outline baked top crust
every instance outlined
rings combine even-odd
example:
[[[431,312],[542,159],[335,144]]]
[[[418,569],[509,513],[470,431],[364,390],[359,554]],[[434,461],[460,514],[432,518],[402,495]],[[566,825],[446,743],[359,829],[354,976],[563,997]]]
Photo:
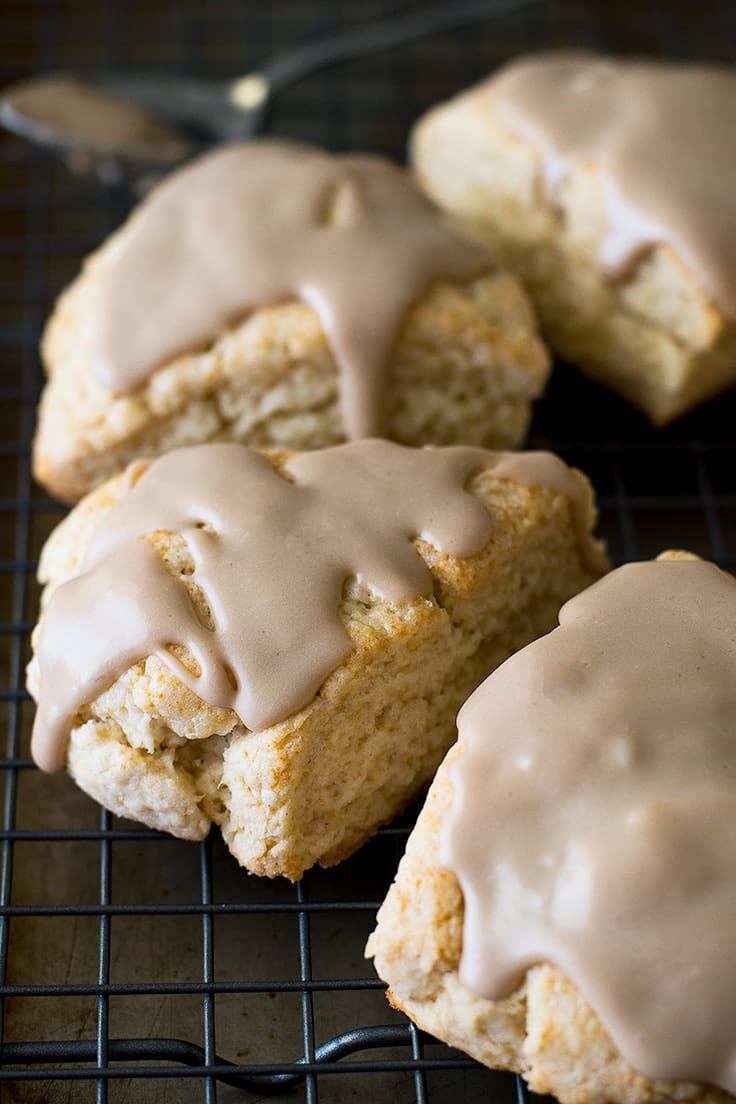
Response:
[[[657,233],[657,220],[629,218],[626,231],[639,228],[644,237],[630,237],[626,264],[605,268],[600,258],[611,238],[611,218],[620,216],[620,205],[612,205],[610,182],[605,166],[594,156],[568,155],[555,159],[535,141],[530,127],[515,130],[507,114],[495,109],[494,76],[423,115],[411,135],[411,160],[420,185],[441,206],[496,250],[502,263],[522,279],[539,312],[545,335],[558,352],[592,377],[611,386],[660,425],[672,420],[736,380],[736,327],[723,297],[717,298],[675,233]],[[521,59],[499,74],[522,72],[535,60]],[[577,64],[591,68],[611,66],[611,62],[583,57]],[[717,69],[716,76],[734,86],[732,73]],[[720,248],[728,248],[730,237],[718,231]],[[551,200],[547,181],[555,182]],[[684,78],[690,79],[691,70],[683,66]],[[557,177],[550,169],[563,166]]]
[[[681,553],[654,564],[633,564],[614,572],[562,608],[561,627],[511,658],[480,687],[459,714],[460,739],[440,769],[367,948],[395,1003],[428,1030],[493,1066],[521,1071],[535,1091],[555,1093],[562,1101],[727,1100],[728,1093],[697,1081],[731,1086],[729,982],[730,947],[727,943],[733,880],[728,871],[728,775],[733,659],[730,606],[736,603],[736,583],[713,566]],[[570,829],[569,846],[557,849],[564,823]],[[489,971],[506,975],[502,988],[491,982]],[[480,864],[467,860],[477,840]]]
[[[349,578],[335,600],[337,634],[350,648],[309,702],[281,720],[269,716],[260,728],[246,728],[235,700],[204,700],[196,663],[188,675],[180,670],[195,659],[170,624],[164,641],[157,621],[150,636],[143,610],[143,637],[156,646],[122,658],[123,632],[107,643],[101,625],[98,648],[75,649],[62,659],[69,669],[60,684],[72,687],[71,717],[61,726],[69,769],[82,786],[113,810],[189,838],[202,838],[212,821],[219,824],[240,861],[256,872],[297,877],[314,861],[338,861],[406,803],[429,778],[454,734],[454,713],[472,688],[508,653],[551,625],[560,603],[606,568],[605,560],[588,535],[595,519],[590,488],[584,479],[556,460],[572,490],[554,484],[539,487],[539,474],[504,477],[498,458],[481,452],[465,493],[460,479],[456,490],[490,527],[490,536],[476,554],[462,557],[437,549],[427,540],[402,539],[431,587],[400,603],[371,590],[370,579]],[[201,477],[205,486],[191,504],[198,516],[183,524],[175,518],[188,491],[187,466],[173,453],[150,466],[142,463],[89,496],[55,531],[42,555],[41,577],[47,584],[41,630],[34,637],[35,649],[44,648],[44,619],[60,628],[49,640],[67,639],[66,595],[89,588],[84,559],[139,487],[145,510],[162,496],[144,494],[149,471],[169,466],[183,488],[164,495],[159,518],[145,517],[142,538],[170,586],[179,588],[207,630],[221,602],[208,580],[197,573],[199,543],[216,537],[191,525],[198,519],[217,523],[216,478]],[[124,542],[102,560],[104,593],[124,593],[130,581]],[[291,479],[299,461],[312,466],[321,454],[269,454],[263,460]],[[50,687],[37,657],[29,668],[29,685],[36,697]],[[348,453],[367,449],[422,455],[381,441],[344,446]],[[513,454],[502,461],[513,466],[534,464],[534,454]],[[394,478],[387,481],[399,523],[403,510]],[[288,542],[269,549],[271,560],[292,556]],[[255,497],[241,496],[247,527],[249,503],[256,519]],[[52,719],[67,709],[51,695]],[[355,507],[369,512],[358,484]],[[91,660],[86,669],[75,669],[74,655]],[[97,623],[95,616],[79,623],[76,634]],[[289,635],[288,606],[278,630]],[[244,450],[237,446],[203,446],[201,450]],[[437,508],[439,521],[448,508],[444,493]],[[172,662],[160,648],[174,640]],[[229,656],[236,686],[243,676]],[[95,610],[97,601],[88,593],[84,607]],[[50,643],[50,659],[62,653]],[[347,576],[359,566],[345,562]]]
[[[214,153],[166,179],[86,264],[81,275],[61,297],[44,333],[42,352],[49,380],[42,402],[34,455],[35,476],[61,498],[75,499],[137,457],[214,439],[296,448],[323,447],[351,437],[385,434],[409,444],[459,442],[506,448],[518,444],[529,420],[529,403],[542,389],[550,368],[525,295],[515,279],[500,272],[489,250],[449,223],[398,167],[378,157],[333,157],[314,148],[260,141]]]

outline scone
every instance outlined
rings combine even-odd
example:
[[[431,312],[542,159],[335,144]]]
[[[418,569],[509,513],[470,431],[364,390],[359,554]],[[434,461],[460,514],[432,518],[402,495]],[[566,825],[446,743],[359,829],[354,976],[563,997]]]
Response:
[[[137,458],[213,440],[230,440],[258,447],[314,448],[368,436],[387,436],[411,445],[463,443],[496,448],[515,448],[526,434],[531,402],[544,388],[550,366],[526,295],[516,278],[499,270],[488,249],[448,223],[398,166],[375,156],[334,156],[306,146],[267,141],[227,146],[174,173],[150,193],[127,222],[86,264],[81,275],[59,299],[43,337],[42,352],[48,376],[34,448],[34,476],[57,496],[72,502]]]
[[[523,280],[539,312],[545,336],[560,354],[642,410],[656,426],[665,424],[736,381],[736,247],[732,229],[736,221],[736,72],[712,66],[609,60],[583,54],[544,54],[514,61],[487,80],[430,111],[417,123],[411,139],[411,159],[419,182],[436,202],[498,250],[503,262]]]
[[[392,1001],[423,1028],[488,1065],[521,1073],[535,1092],[555,1094],[563,1104],[645,1104],[651,1102],[731,1100],[736,1093],[736,958],[732,937],[736,916],[736,861],[734,857],[736,745],[736,582],[713,565],[679,553],[656,562],[631,564],[611,573],[562,608],[559,627],[510,658],[483,683],[459,712],[459,738],[438,773],[367,947]]]
[[[39,703],[31,746],[37,763],[49,771],[66,766],[79,785],[111,810],[187,839],[203,838],[215,822],[238,861],[254,873],[297,879],[311,864],[336,864],[395,814],[427,783],[455,735],[455,713],[466,696],[508,654],[552,626],[561,603],[607,569],[605,555],[590,534],[595,515],[586,478],[549,453],[500,454],[472,448],[410,449],[387,441],[370,440],[307,453],[260,453],[229,442],[178,450],[152,462],[139,462],[86,498],[50,537],[39,572],[46,586],[28,685]]]

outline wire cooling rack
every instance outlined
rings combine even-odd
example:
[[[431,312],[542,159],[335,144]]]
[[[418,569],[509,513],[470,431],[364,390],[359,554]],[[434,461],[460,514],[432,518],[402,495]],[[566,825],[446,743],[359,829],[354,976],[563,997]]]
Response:
[[[0,851],[0,1091],[10,1102],[125,1101],[252,1101],[271,1094],[282,1101],[461,1102],[526,1100],[525,1088],[511,1076],[494,1074],[425,1037],[390,1010],[362,949],[406,841],[412,815],[391,826],[336,871],[311,871],[297,887],[253,878],[239,871],[217,838],[195,846],[161,836],[103,813],[65,778],[39,776],[27,756],[32,709],[24,689],[24,667],[39,594],[33,577],[41,543],[63,511],[31,483],[29,456],[40,377],[37,349],[40,327],[54,297],[77,270],[80,261],[123,217],[133,197],[80,179],[8,137],[0,145],[0,696],[7,734],[2,771]],[[735,60],[736,4],[694,0],[688,3],[551,3],[316,75],[280,98],[272,122],[273,131],[336,148],[370,148],[401,157],[409,124],[424,108],[481,76],[505,57],[529,48],[578,45],[618,51]],[[687,547],[733,570],[736,541],[735,396],[721,398],[667,431],[656,433],[622,403],[561,367],[535,417],[532,445],[555,448],[591,475],[599,494],[603,530],[616,561],[648,557],[667,547]],[[158,69],[217,77],[242,73],[265,54],[308,37],[422,5],[312,0],[257,4],[242,0],[111,2],[3,2],[0,20],[0,76],[3,82],[47,69]]]

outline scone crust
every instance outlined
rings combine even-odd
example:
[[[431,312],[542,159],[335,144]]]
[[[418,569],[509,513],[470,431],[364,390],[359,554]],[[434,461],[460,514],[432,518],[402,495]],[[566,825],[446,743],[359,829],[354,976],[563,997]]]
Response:
[[[564,1104],[664,1104],[675,1100],[704,1104],[724,1104],[734,1098],[719,1089],[696,1084],[653,1081],[640,1074],[620,1056],[596,1015],[574,986],[554,965],[542,964],[529,970],[519,988],[505,1000],[493,1002],[478,997],[462,985],[458,976],[463,934],[463,896],[456,876],[436,863],[441,826],[453,800],[449,766],[464,750],[459,744],[451,749],[436,776],[393,883],[377,917],[377,927],[367,943],[366,955],[373,958],[379,976],[388,983],[388,999],[424,1030],[491,1067],[521,1073],[534,1092],[553,1094]]]
[[[454,736],[454,715],[467,694],[511,652],[552,627],[561,604],[593,579],[582,560],[569,499],[553,492],[510,482],[485,470],[467,485],[489,510],[493,522],[492,537],[479,555],[459,560],[418,541],[416,545],[434,577],[434,595],[396,608],[349,582],[339,612],[353,647],[346,660],[328,677],[310,704],[278,725],[249,732],[232,711],[207,705],[155,657],[144,657],[79,714],[69,742],[68,767],[80,786],[113,811],[185,838],[200,839],[217,823],[238,861],[255,873],[296,878],[317,861],[327,865],[342,860],[427,785]],[[44,603],[57,586],[80,571],[84,553],[102,516],[124,492],[127,476],[119,476],[93,493],[59,526],[44,548],[39,575],[46,584]],[[157,531],[148,536],[171,573],[186,586],[204,624],[208,621],[208,605],[192,579],[190,554],[181,535]],[[594,522],[593,496],[581,475],[589,526]],[[30,692],[38,694],[38,669],[35,660],[29,670]],[[289,454],[270,452],[268,458],[278,469]]]
[[[125,226],[85,263],[82,274],[60,297],[43,336],[42,355],[48,377],[40,408],[32,463],[36,479],[63,500],[74,502],[139,456],[156,456],[179,446],[230,439],[254,447],[318,448],[345,440],[336,362],[315,311],[297,300],[260,309],[244,316],[207,348],[194,351],[158,368],[144,385],[128,395],[113,395],[94,381],[91,363],[91,330],[101,273],[113,263]],[[525,292],[515,277],[491,271],[465,284],[435,283],[408,314],[391,359],[387,403],[389,437],[407,445],[464,443],[496,448],[515,448],[527,432],[531,401],[542,392],[551,366],[536,331],[534,315]]]
[[[736,323],[722,313],[671,246],[659,245],[644,252],[628,274],[614,281],[602,276],[596,257],[607,226],[601,177],[593,165],[573,167],[553,207],[543,199],[542,167],[536,151],[508,129],[495,117],[484,83],[431,110],[417,123],[411,138],[411,159],[419,184],[438,203],[498,252],[501,259],[523,281],[538,311],[544,333],[554,348],[592,378],[604,382],[645,413],[656,426],[665,424],[736,382]]]

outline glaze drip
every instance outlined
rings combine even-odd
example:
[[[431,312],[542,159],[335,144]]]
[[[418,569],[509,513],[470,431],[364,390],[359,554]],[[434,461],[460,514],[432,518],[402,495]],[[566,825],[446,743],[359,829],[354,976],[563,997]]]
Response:
[[[452,228],[420,193],[401,169],[374,156],[332,156],[309,147],[271,141],[228,146],[173,174],[150,194],[118,237],[97,273],[97,297],[90,338],[93,369],[96,380],[112,392],[131,392],[146,382],[155,369],[181,354],[206,346],[246,312],[298,297],[317,312],[339,366],[345,431],[350,439],[383,433],[387,365],[406,313],[436,279],[466,280],[488,270],[492,263],[487,251]]]
[[[276,724],[307,704],[333,669],[349,654],[351,644],[338,613],[346,581],[354,578],[368,591],[397,606],[432,593],[432,576],[413,543],[418,537],[449,556],[466,557],[478,553],[490,538],[491,520],[480,500],[464,489],[472,473],[492,468],[499,477],[547,487],[570,498],[575,513],[583,516],[581,553],[602,568],[600,551],[587,535],[588,506],[584,482],[552,454],[504,454],[463,447],[415,450],[376,439],[325,450],[291,455],[279,473],[264,456],[236,444],[215,444],[179,450],[150,463],[133,464],[128,473],[129,489],[103,517],[88,549],[80,574],[55,590],[41,618],[37,647],[41,690],[33,737],[33,756],[44,770],[63,767],[68,734],[79,711],[136,662],[154,654],[208,704],[233,709],[249,729]],[[181,534],[187,555],[168,569],[152,545],[163,534]],[[207,609],[205,618],[196,614],[194,588]],[[182,648],[196,663],[184,663],[176,650]]]

